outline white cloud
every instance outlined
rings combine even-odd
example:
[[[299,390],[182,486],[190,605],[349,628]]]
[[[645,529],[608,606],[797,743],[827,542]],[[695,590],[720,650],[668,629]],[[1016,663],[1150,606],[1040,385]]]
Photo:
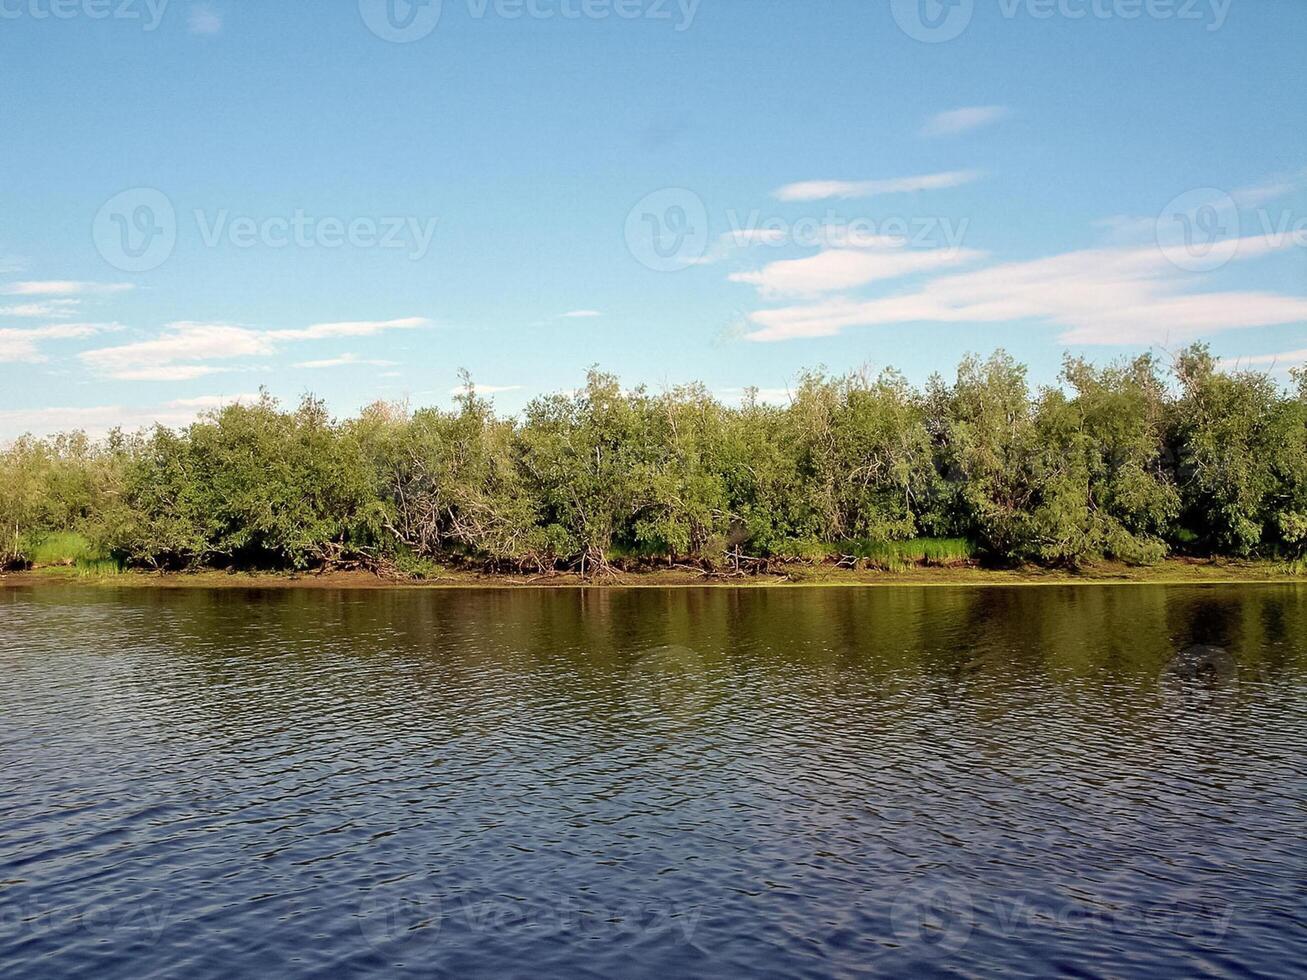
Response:
[[[64,323],[32,328],[0,328],[0,362],[40,362],[46,360],[39,348],[41,341],[54,340],[80,339],[121,328],[116,324],[84,323]]]
[[[1246,356],[1241,356],[1234,358],[1223,358],[1222,362],[1233,362],[1235,367],[1269,367],[1274,370],[1287,372],[1290,368],[1302,365],[1307,362],[1307,348],[1273,354]]]
[[[522,390],[523,386],[519,385],[490,385],[476,384],[473,386],[477,395],[483,395],[501,393]],[[450,388],[449,395],[462,395],[465,391],[464,386],[461,385]]]
[[[130,283],[99,283],[79,281],[60,280],[56,281],[27,281],[11,283],[0,286],[0,295],[23,296],[68,296],[88,294],[115,293],[132,290],[135,286]]]
[[[754,285],[765,295],[810,295],[860,286],[875,281],[899,278],[916,273],[966,263],[982,257],[985,253],[964,249],[907,250],[875,251],[843,249],[831,249],[810,257],[769,263],[760,270],[732,274],[728,277],[730,281]]]
[[[80,304],[80,300],[72,299],[52,299],[40,302],[19,304],[0,308],[0,316],[18,318],[56,318],[70,316],[74,314]]]
[[[1189,229],[1196,227],[1206,235],[1205,216],[1199,212],[1214,212],[1219,227],[1218,233],[1233,237],[1238,236],[1240,225],[1245,234],[1258,230],[1267,233],[1274,231],[1267,213],[1248,214],[1251,210],[1307,187],[1307,169],[1293,174],[1272,179],[1260,184],[1237,188],[1227,194],[1218,188],[1199,188],[1179,196],[1161,214],[1152,216],[1116,215],[1095,222],[1094,226],[1103,230],[1107,241],[1115,243],[1141,243],[1160,239],[1167,244],[1182,244]]]
[[[921,135],[928,137],[937,137],[963,134],[998,122],[1010,115],[1010,109],[1004,106],[982,106],[964,107],[939,113],[931,117],[922,128]]]
[[[849,327],[917,323],[995,323],[1030,320],[1062,327],[1061,342],[1071,344],[1132,345],[1182,341],[1218,331],[1307,321],[1307,298],[1259,292],[1192,293],[1195,277],[1182,272],[1172,261],[1184,258],[1154,246],[1084,250],[1031,261],[998,264],[971,272],[933,278],[917,291],[875,299],[836,297],[809,304],[757,311],[748,317],[756,329],[745,338],[760,342],[834,335]],[[1231,256],[1247,260],[1287,246],[1288,240],[1259,235],[1230,242]]]
[[[180,322],[167,325],[159,338],[84,352],[78,356],[87,367],[99,374],[120,380],[137,381],[166,381],[189,380],[231,369],[205,362],[272,356],[279,351],[279,344],[342,337],[368,337],[390,330],[417,328],[431,323],[423,317],[385,321],[355,321],[317,324],[301,329],[265,331],[239,325],[212,323]],[[335,366],[327,362],[303,362],[303,366]]]
[[[191,34],[202,35],[213,35],[218,33],[222,30],[223,22],[221,15],[209,6],[201,4],[192,6],[188,19],[188,30]]]
[[[941,173],[888,179],[859,181],[815,180],[788,184],[773,192],[773,196],[782,201],[803,202],[837,198],[859,198],[956,187],[972,182],[980,176],[976,171],[952,171]]]
[[[1269,181],[1259,185],[1238,188],[1230,194],[1240,208],[1254,208],[1294,192],[1303,187],[1307,180],[1307,169],[1297,173]]]
[[[151,407],[137,408],[114,405],[87,407],[57,407],[11,410],[0,410],[0,439],[13,439],[27,433],[43,436],[65,431],[82,430],[92,437],[101,437],[115,427],[131,431],[159,424],[172,428],[182,427],[194,422],[199,413],[220,408],[233,403],[258,401],[259,394],[243,393],[232,395],[211,395],[175,400]]]
[[[83,363],[98,373],[121,380],[141,381],[188,380],[218,372],[221,368],[192,362],[250,357],[269,356],[275,352],[275,346],[267,333],[236,325],[186,322],[180,322],[167,325],[163,335],[155,339],[82,352],[79,356]]]
[[[750,228],[739,228],[720,234],[703,256],[692,261],[690,265],[703,266],[712,265],[732,257],[741,250],[760,245],[778,246],[785,243],[790,235],[785,229],[753,227]]]
[[[272,331],[267,335],[276,340],[291,341],[324,339],[342,337],[366,337],[392,330],[415,329],[430,326],[431,320],[419,317],[382,321],[355,321],[324,323],[317,324],[301,329]]]
[[[788,233],[784,229],[755,227],[737,229],[723,233],[719,237],[719,242],[724,245],[739,248],[745,248],[756,245],[775,245],[783,243],[788,238]]]
[[[398,362],[389,360],[365,359],[354,353],[346,353],[333,358],[300,362],[291,365],[296,368],[313,369],[325,369],[351,365],[388,367],[395,366]]]
[[[601,311],[586,309],[580,309],[567,312],[560,315],[556,318],[565,319],[590,318],[599,317],[603,315]]]
[[[767,404],[781,406],[787,406],[792,401],[792,393],[789,388],[773,387],[767,387],[741,388],[722,388],[716,394],[721,401],[741,403],[745,400],[747,394],[752,391],[756,400],[760,404]]]

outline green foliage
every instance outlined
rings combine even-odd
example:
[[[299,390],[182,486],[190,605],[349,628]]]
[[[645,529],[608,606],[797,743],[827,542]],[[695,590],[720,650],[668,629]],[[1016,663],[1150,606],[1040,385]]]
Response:
[[[592,370],[580,391],[537,397],[519,418],[500,418],[469,382],[450,411],[377,403],[350,420],[334,421],[312,397],[288,411],[269,397],[209,414],[183,431],[116,432],[97,443],[76,432],[47,440],[23,438],[0,450],[0,565],[44,564],[81,569],[221,567],[298,569],[358,565],[429,578],[447,563],[602,571],[616,564],[692,561],[702,567],[746,567],[749,559],[816,561],[857,558],[877,567],[970,560],[1077,565],[1108,558],[1134,563],[1156,562],[1172,550],[1307,560],[1307,377],[1298,375],[1291,393],[1260,373],[1222,373],[1206,348],[1195,346],[1176,357],[1173,387],[1151,356],[1101,367],[1068,357],[1060,386],[1031,392],[1024,368],[1003,352],[963,361],[952,384],[937,377],[918,390],[897,373],[802,374],[786,407],[763,403],[751,391],[739,406],[726,406],[697,384],[657,393],[623,389],[614,377]]]
[[[1034,512],[1038,505],[1040,437],[1035,418],[1036,407],[1029,395],[1025,368],[1001,351],[984,361],[969,356],[958,368],[956,383],[948,390],[935,380],[931,397],[937,417],[935,424],[941,469],[949,486],[943,512],[952,515],[951,526],[979,544],[983,552],[997,559],[1022,560],[1039,556],[1032,544],[1038,535]]]
[[[1302,516],[1307,513],[1307,406],[1300,378],[1298,397],[1286,399],[1268,376],[1253,372],[1221,374],[1207,348],[1198,345],[1182,353],[1175,368],[1182,392],[1173,409],[1177,475],[1185,497],[1184,524],[1195,530],[1211,552],[1246,555],[1284,550],[1296,555],[1303,554]]]
[[[47,441],[23,437],[0,452],[0,568],[28,564],[34,560],[34,552],[52,531],[70,531],[83,529],[91,514],[105,504],[100,489],[104,482],[104,469],[108,464],[103,455],[82,433],[71,433]]]
[[[897,570],[913,565],[931,565],[944,566],[968,561],[976,557],[976,550],[972,543],[964,539],[950,539],[917,538],[904,541],[860,541],[848,543],[842,550],[847,554],[867,561],[870,565],[891,570]]]
[[[1080,359],[1067,358],[1062,376],[1074,394],[1072,398],[1060,391],[1047,391],[1040,400],[1035,421],[1038,449],[1035,484],[1040,492],[1032,514],[1030,552],[1042,561],[1076,565],[1110,556],[1133,564],[1151,564],[1164,558],[1168,549],[1163,537],[1180,510],[1180,495],[1162,465],[1166,453],[1165,388],[1153,358],[1145,356],[1129,363],[1097,369]]]

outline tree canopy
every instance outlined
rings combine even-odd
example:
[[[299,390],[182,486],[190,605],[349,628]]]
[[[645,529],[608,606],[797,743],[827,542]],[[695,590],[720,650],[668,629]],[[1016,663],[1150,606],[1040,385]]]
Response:
[[[46,439],[23,437],[0,451],[0,564],[24,564],[45,535],[74,531],[123,564],[157,569],[207,567],[302,569],[352,563],[419,569],[433,562],[473,563],[494,568],[600,570],[619,563],[691,561],[705,567],[786,557],[827,558],[864,546],[929,537],[963,538],[988,562],[1078,565],[1108,558],[1142,565],[1175,553],[1300,558],[1307,549],[1307,377],[1288,392],[1262,372],[1224,372],[1200,344],[1179,353],[1169,370],[1151,355],[1100,367],[1068,356],[1060,385],[1032,391],[1025,368],[1003,352],[963,360],[951,382],[937,376],[919,390],[897,372],[801,375],[786,406],[765,403],[749,391],[738,405],[725,405],[700,384],[658,392],[624,389],[616,377],[592,370],[578,391],[537,397],[519,417],[501,417],[469,382],[450,410],[375,404],[349,420],[336,420],[311,396],[289,411],[269,397],[209,413],[182,431],[115,432],[98,443],[77,432]]]

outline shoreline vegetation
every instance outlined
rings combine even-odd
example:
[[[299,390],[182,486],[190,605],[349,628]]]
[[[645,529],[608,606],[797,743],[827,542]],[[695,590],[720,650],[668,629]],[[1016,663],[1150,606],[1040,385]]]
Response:
[[[964,359],[951,383],[937,376],[918,389],[896,372],[801,375],[785,406],[765,403],[750,389],[738,406],[724,404],[699,384],[650,393],[592,369],[582,389],[535,398],[519,417],[501,417],[468,379],[450,411],[376,402],[351,419],[334,420],[311,395],[290,411],[268,396],[208,413],[186,428],[21,439],[0,450],[0,568],[13,580],[246,581],[478,584],[922,583],[1289,579],[1307,566],[1307,375],[1295,372],[1290,392],[1264,372],[1223,372],[1206,347],[1195,344],[1164,365],[1150,355],[1101,367],[1068,356],[1059,386],[1031,389],[1025,368],[1003,352]]]
[[[673,568],[656,569],[582,578],[577,572],[554,572],[543,575],[488,574],[469,570],[450,570],[430,578],[387,579],[370,571],[322,569],[310,572],[210,570],[153,572],[138,570],[100,572],[68,566],[39,566],[19,571],[0,572],[0,589],[67,585],[155,589],[220,588],[289,590],[556,589],[707,588],[912,587],[1089,586],[1148,585],[1307,585],[1295,567],[1281,562],[1168,559],[1151,566],[1134,566],[1109,561],[1073,570],[1035,566],[1005,569],[985,568],[974,563],[946,566],[916,566],[891,572],[872,568],[852,569],[829,564],[796,566],[783,573],[730,577]]]

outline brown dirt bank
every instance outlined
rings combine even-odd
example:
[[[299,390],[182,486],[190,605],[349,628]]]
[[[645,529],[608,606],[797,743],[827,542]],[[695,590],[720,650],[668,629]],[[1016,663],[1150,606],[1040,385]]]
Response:
[[[985,586],[1095,584],[1136,584],[1307,583],[1307,579],[1281,563],[1220,560],[1204,561],[1175,559],[1147,568],[1105,563],[1077,571],[1034,568],[999,570],[968,566],[919,567],[893,572],[870,569],[853,570],[828,566],[788,566],[784,573],[741,577],[708,576],[690,570],[674,569],[634,572],[582,580],[576,573],[541,576],[493,575],[453,569],[424,581],[396,582],[362,571],[336,571],[296,573],[206,571],[158,574],[138,571],[104,576],[79,574],[68,568],[43,568],[0,575],[0,588],[74,584],[139,588],[400,589],[445,588],[643,588],[690,587],[774,588],[864,586]]]

